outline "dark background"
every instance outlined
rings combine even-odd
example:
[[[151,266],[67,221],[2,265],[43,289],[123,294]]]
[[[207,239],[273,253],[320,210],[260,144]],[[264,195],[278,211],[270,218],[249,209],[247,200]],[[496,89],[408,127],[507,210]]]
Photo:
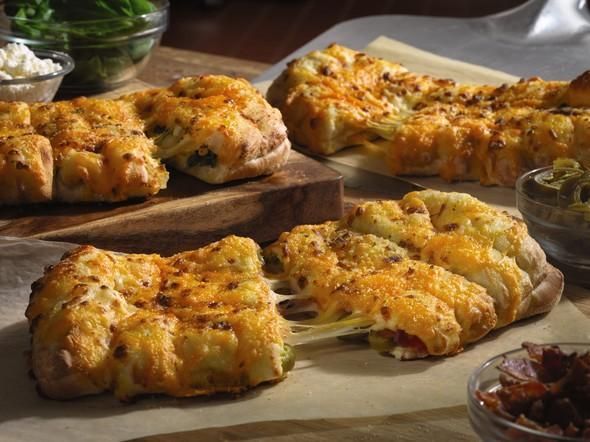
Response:
[[[403,14],[466,17],[475,17],[499,12],[523,4],[524,0],[338,0],[171,0],[171,17],[169,29],[164,36],[162,44],[175,47],[270,63],[274,63],[338,22],[361,16],[385,14]]]

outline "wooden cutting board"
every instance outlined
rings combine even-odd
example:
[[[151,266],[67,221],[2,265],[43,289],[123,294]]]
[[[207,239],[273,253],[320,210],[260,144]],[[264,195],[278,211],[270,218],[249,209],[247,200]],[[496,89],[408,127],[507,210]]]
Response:
[[[259,242],[273,241],[280,233],[300,224],[321,222],[342,217],[343,180],[336,172],[297,152],[292,152],[286,167],[271,176],[214,186],[202,182],[190,176],[171,170],[168,188],[152,198],[113,204],[63,204],[14,207],[0,207],[0,235],[54,240],[93,245],[115,251],[170,254],[183,250],[193,249],[231,234],[248,236]]]

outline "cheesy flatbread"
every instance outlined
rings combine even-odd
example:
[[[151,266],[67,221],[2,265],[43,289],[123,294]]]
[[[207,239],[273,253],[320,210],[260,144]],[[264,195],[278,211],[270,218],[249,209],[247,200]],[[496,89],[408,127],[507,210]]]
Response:
[[[220,183],[232,180],[268,174],[277,170],[286,163],[290,147],[287,132],[278,110],[271,107],[261,94],[246,80],[219,76],[208,75],[181,79],[167,89],[141,92],[130,95],[126,99],[136,104],[140,114],[145,120],[146,133],[153,138],[158,147],[158,156],[179,170],[210,183]]]
[[[258,246],[248,239],[231,236],[205,247],[166,258],[155,255],[127,255],[84,246],[69,253],[56,265],[48,269],[43,277],[33,284],[30,303],[26,313],[32,331],[32,368],[41,392],[51,398],[64,399],[110,391],[119,399],[126,400],[141,394],[160,393],[181,397],[224,392],[238,392],[265,382],[281,380],[293,364],[292,353],[282,340],[283,326],[270,289],[262,275],[262,264]]]
[[[290,145],[280,112],[269,105],[261,94],[245,80],[211,75],[180,79],[169,88],[152,89],[112,100],[82,98],[51,103],[0,103],[0,205],[54,201],[81,202],[103,201],[114,202],[151,196],[166,188],[168,173],[162,162],[209,183],[218,183],[270,174],[281,168],[288,160]]]
[[[277,279],[287,279],[293,292],[293,303],[297,306],[297,298],[318,315],[309,322],[316,324],[336,323],[344,318],[363,316],[368,322],[369,339],[375,348],[403,359],[457,353],[468,343],[476,341],[494,328],[505,326],[519,319],[550,310],[558,301],[563,289],[563,275],[549,264],[538,244],[528,236],[524,223],[494,209],[466,194],[427,191],[409,193],[401,201],[380,201],[361,204],[341,221],[297,227],[264,250],[267,271]]]
[[[337,45],[332,45],[321,51],[316,51],[289,63],[288,67],[272,84],[267,95],[270,103],[280,109],[294,141],[318,153],[329,155],[349,146],[362,145],[371,147],[370,154],[384,156],[392,173],[400,175],[439,175],[447,180],[478,180],[483,184],[513,186],[517,177],[527,170],[548,165],[556,158],[566,157],[589,162],[590,114],[586,107],[590,104],[590,73],[585,73],[571,82],[544,81],[536,77],[500,87],[457,84],[451,80],[435,78],[410,72],[401,65],[380,59]]]

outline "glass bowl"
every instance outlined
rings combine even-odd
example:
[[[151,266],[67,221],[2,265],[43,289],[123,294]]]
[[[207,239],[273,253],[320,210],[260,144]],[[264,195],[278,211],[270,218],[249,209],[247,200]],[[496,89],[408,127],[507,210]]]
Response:
[[[34,54],[39,58],[44,59],[50,59],[61,66],[60,70],[47,74],[24,78],[8,79],[4,79],[0,80],[0,101],[48,102],[52,100],[66,75],[70,73],[74,68],[74,61],[69,55],[59,52],[47,50],[33,50]]]
[[[564,272],[568,281],[586,285],[590,285],[590,213],[585,213],[558,206],[557,202],[538,193],[532,191],[536,176],[552,169],[551,166],[533,170],[522,175],[516,182],[516,203],[528,228],[529,233],[542,247],[552,262]]]
[[[63,80],[62,89],[67,95],[94,93],[118,88],[136,77],[147,63],[153,51],[158,45],[162,35],[168,26],[169,4],[168,0],[151,0],[154,10],[145,14],[110,18],[64,21],[25,17],[18,13],[20,1],[16,0],[0,1],[0,41],[22,43],[35,50],[42,49],[57,50],[68,54],[75,60],[75,69]],[[75,2],[71,2],[71,8],[82,7]],[[85,10],[76,12],[85,15]]]
[[[500,370],[496,369],[505,358],[519,358],[528,357],[527,350],[523,348],[506,352],[490,359],[472,373],[468,381],[467,404],[469,419],[472,427],[482,440],[503,442],[508,441],[550,442],[555,441],[561,441],[582,442],[584,438],[575,438],[556,435],[535,430],[512,422],[493,413],[477,398],[476,391],[493,392],[501,386],[499,379]],[[590,343],[551,343],[546,345],[557,345],[564,353],[571,353],[576,352],[580,354],[590,351]]]

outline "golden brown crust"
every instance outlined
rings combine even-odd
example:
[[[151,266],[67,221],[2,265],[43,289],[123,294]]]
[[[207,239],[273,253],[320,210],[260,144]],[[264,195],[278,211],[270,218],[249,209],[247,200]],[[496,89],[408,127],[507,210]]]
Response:
[[[178,169],[210,183],[218,183],[270,174],[282,167],[287,161],[290,149],[287,133],[279,111],[271,107],[261,94],[247,81],[223,76],[206,75],[180,79],[168,88],[147,90],[113,100],[85,98],[49,103],[0,103],[0,139],[10,138],[0,150],[0,185],[0,204],[17,204],[55,200],[71,202],[92,201],[118,201],[154,195],[166,186],[168,174],[159,159],[166,161]],[[47,146],[50,142],[51,155],[47,156]]]
[[[563,288],[563,275],[547,263],[545,255],[538,244],[529,236],[524,223],[466,194],[426,190],[407,194],[401,201],[376,201],[360,204],[339,222],[329,222],[319,225],[300,226],[284,234],[264,251],[269,271],[278,278],[289,278],[293,289],[302,296],[311,296],[319,311],[317,322],[335,321],[345,313],[364,315],[376,321],[371,330],[388,330],[394,338],[400,331],[425,345],[423,352],[408,343],[409,348],[396,347],[394,355],[409,358],[456,353],[467,343],[477,341],[492,329],[508,325],[520,319],[548,311],[559,301]],[[416,300],[420,300],[420,307],[414,305]],[[395,299],[395,309],[389,304]]]
[[[559,81],[544,81],[537,77],[498,87],[466,85],[409,72],[398,64],[379,59],[338,45],[332,45],[321,51],[315,51],[289,63],[287,68],[272,84],[267,95],[270,102],[280,109],[294,141],[316,152],[328,155],[352,145],[371,146],[365,152],[386,156],[391,173],[403,175],[438,175],[447,180],[478,180],[485,185],[513,186],[517,177],[525,171],[548,165],[555,159],[561,157],[585,159],[588,155],[590,113],[586,107],[590,102],[590,73],[585,73],[570,83]]]
[[[128,255],[100,250],[90,246],[82,246],[65,255],[59,263],[47,269],[45,275],[33,285],[29,306],[26,311],[32,334],[32,366],[40,391],[51,398],[63,399],[109,391],[124,401],[144,393],[161,393],[181,397],[215,393],[240,391],[268,381],[277,381],[284,377],[281,355],[283,349],[282,326],[270,289],[262,276],[258,245],[249,239],[230,236],[200,249],[164,258],[157,255]]]
[[[565,96],[565,101],[568,105],[578,107],[590,105],[590,71],[586,71],[572,81],[567,89]]]
[[[547,263],[545,269],[545,275],[534,288],[531,294],[531,301],[528,308],[520,314],[522,315],[516,319],[521,319],[549,312],[553,307],[559,303],[564,287],[564,276],[559,270]]]
[[[288,160],[291,147],[290,140],[286,139],[265,156],[254,158],[235,166],[232,168],[208,168],[190,169],[190,174],[206,182],[213,184],[220,184],[235,180],[272,174],[282,168]],[[173,158],[168,161],[183,171],[183,166]]]
[[[102,393],[103,389],[93,383],[92,380],[83,373],[77,372],[72,368],[72,354],[66,349],[56,352],[44,349],[37,352],[35,356],[32,360],[32,369],[40,391],[44,395],[50,398],[62,400],[83,396]]]

